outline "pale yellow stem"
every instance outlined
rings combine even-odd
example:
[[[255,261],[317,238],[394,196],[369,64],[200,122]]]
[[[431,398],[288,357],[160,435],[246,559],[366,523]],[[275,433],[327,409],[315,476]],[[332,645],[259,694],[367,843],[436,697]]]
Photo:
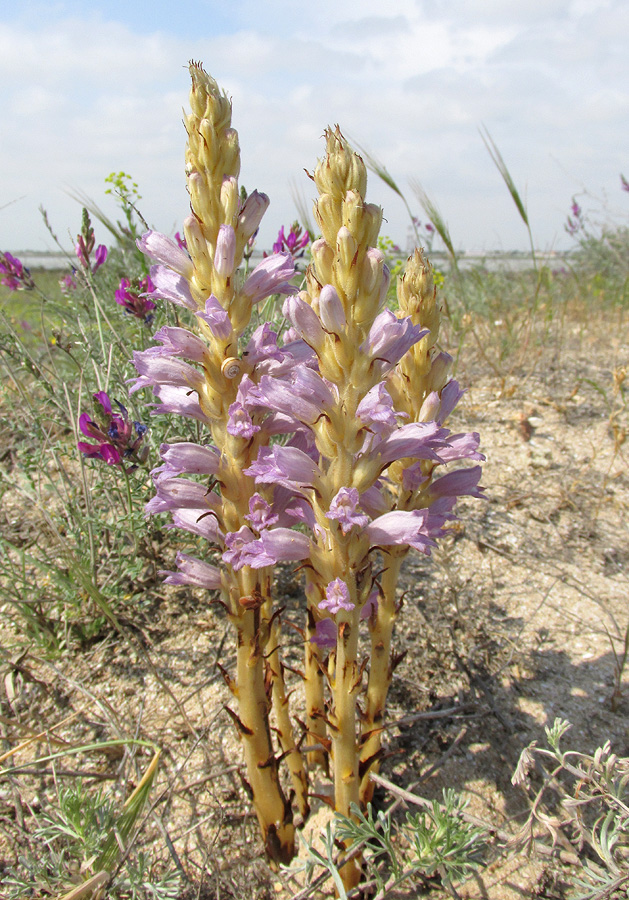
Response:
[[[371,658],[366,700],[365,712],[361,726],[361,740],[360,755],[361,771],[360,800],[363,807],[373,798],[374,784],[369,777],[370,773],[379,771],[382,727],[387,696],[392,677],[391,654],[392,634],[398,610],[396,592],[401,566],[408,550],[402,549],[395,551],[391,547],[391,552],[385,554],[384,563],[385,568],[381,575],[381,590],[375,622],[371,630]]]

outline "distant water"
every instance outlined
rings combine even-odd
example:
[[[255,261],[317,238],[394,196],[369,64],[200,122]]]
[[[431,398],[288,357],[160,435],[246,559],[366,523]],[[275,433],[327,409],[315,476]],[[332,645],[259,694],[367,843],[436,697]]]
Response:
[[[522,271],[532,267],[530,254],[518,253],[489,253],[484,255],[479,253],[470,252],[459,255],[459,264],[462,269],[468,269],[477,266],[482,266],[491,271],[506,269],[510,271]],[[27,251],[23,253],[15,253],[25,266],[31,269],[43,268],[64,270],[76,262],[73,258],[71,264],[65,255],[60,253],[36,253]],[[569,255],[565,254],[539,252],[536,257],[538,266],[544,265],[554,270],[565,268]],[[449,267],[449,259],[446,253],[434,252],[429,255],[429,259],[436,268],[446,271]],[[252,260],[255,264],[262,259],[262,254],[254,252]]]

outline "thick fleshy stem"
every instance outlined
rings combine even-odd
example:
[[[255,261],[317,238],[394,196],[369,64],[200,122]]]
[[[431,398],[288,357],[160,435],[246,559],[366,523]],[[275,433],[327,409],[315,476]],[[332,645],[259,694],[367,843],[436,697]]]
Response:
[[[399,580],[401,566],[408,552],[406,548],[388,548],[388,552],[384,553],[384,569],[380,577],[380,591],[377,613],[371,629],[371,655],[365,708],[361,723],[360,765],[361,769],[360,802],[363,807],[372,800],[375,784],[370,778],[370,774],[379,772],[382,730],[386,701],[393,673],[393,662],[391,654],[392,635],[399,608],[396,598],[396,590]]]
[[[289,710],[289,693],[287,693],[284,677],[284,668],[280,659],[281,625],[277,615],[271,625],[266,658],[271,685],[271,692],[275,723],[282,755],[286,761],[297,806],[303,822],[307,819],[310,809],[308,797],[308,780],[302,755],[294,739],[294,732]]]
[[[268,636],[268,623],[261,614],[262,603],[259,572],[246,567],[239,571],[229,591],[233,617],[237,619],[238,636],[236,685],[232,689],[238,701],[238,714],[231,714],[242,740],[251,799],[259,822],[267,855],[270,861],[276,864],[288,864],[293,857],[295,836],[290,803],[284,796],[279,780],[278,764],[269,729],[269,700],[265,685],[263,652]]]
[[[322,749],[315,749],[308,752],[307,761],[309,768],[319,768],[327,773],[329,769],[329,760],[327,751],[328,741],[325,720],[325,675],[321,653],[319,648],[313,639],[316,635],[316,623],[314,618],[313,603],[310,603],[307,610],[307,621],[305,633],[304,680],[306,712],[307,741],[309,745],[319,745]],[[306,596],[313,590],[306,587]]]

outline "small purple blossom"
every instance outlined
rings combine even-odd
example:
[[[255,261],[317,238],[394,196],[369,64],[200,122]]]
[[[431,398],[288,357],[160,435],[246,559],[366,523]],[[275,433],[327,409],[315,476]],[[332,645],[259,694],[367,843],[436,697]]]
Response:
[[[130,279],[123,277],[118,288],[115,293],[115,302],[125,308],[125,312],[143,321],[146,325],[150,325],[154,317],[153,311],[157,305],[146,295],[155,291],[155,287],[150,278],[146,277],[138,280],[132,289]]]
[[[278,523],[279,519],[278,515],[274,514],[271,505],[257,492],[252,495],[249,501],[249,514],[244,516],[255,529],[259,532]]]
[[[177,273],[185,279],[189,279],[193,273],[193,264],[187,253],[179,246],[177,242],[158,232],[152,230],[145,233],[137,242],[138,248],[146,255]],[[150,275],[153,279],[153,271]]]
[[[21,261],[8,252],[0,252],[0,273],[4,276],[0,279],[0,283],[14,291],[21,290],[29,290],[34,287],[34,283],[28,269],[24,267]]]
[[[374,362],[380,363],[380,369],[383,374],[399,361],[411,347],[429,333],[427,329],[422,328],[420,324],[414,326],[411,316],[399,319],[389,310],[385,310],[376,317],[370,331],[366,342],[360,349],[373,358]]]
[[[276,239],[273,245],[273,252],[278,253],[285,251],[289,252],[294,260],[301,258],[304,254],[306,247],[310,241],[310,235],[308,231],[303,231],[298,222],[294,222],[291,226],[289,233],[286,236],[284,226],[281,226]]]
[[[107,258],[108,251],[106,246],[101,244],[94,249],[95,242],[93,230],[90,229],[87,239],[84,234],[77,235],[77,242],[75,246],[75,252],[81,266],[85,269],[93,273],[104,264]],[[94,251],[94,261],[92,263],[91,259],[92,251]]]
[[[571,215],[567,217],[566,223],[564,227],[567,232],[572,236],[574,236],[585,229],[585,223],[582,210],[575,198],[573,196],[571,207]]]
[[[255,304],[274,294],[288,294],[294,289],[290,283],[295,274],[295,269],[293,259],[289,253],[279,253],[268,257],[257,265],[242,287],[242,294],[248,297],[251,303]]]
[[[77,290],[78,285],[75,279],[76,270],[73,266],[72,273],[68,273],[59,280],[59,285],[63,294],[69,294]]]
[[[98,442],[95,445],[80,441],[77,445],[80,452],[87,458],[98,458],[110,465],[123,466],[124,459],[131,459],[133,463],[126,471],[129,472],[145,461],[148,454],[148,448],[141,446],[148,427],[138,422],[131,422],[125,407],[115,400],[119,413],[114,413],[110,397],[103,391],[99,391],[92,396],[99,403],[102,409],[97,415],[98,423],[86,412],[79,417],[79,428],[84,435]]]
[[[355,605],[351,600],[349,594],[349,590],[346,583],[338,577],[327,585],[325,599],[321,600],[318,606],[320,610],[327,610],[334,615],[338,613],[341,609],[348,611],[353,610]]]
[[[360,528],[366,527],[369,521],[368,517],[362,513],[357,511],[359,506],[359,492],[354,488],[347,488],[343,487],[337,493],[331,502],[329,510],[326,514],[326,517],[331,520],[338,520],[344,535],[347,534],[354,525]]]

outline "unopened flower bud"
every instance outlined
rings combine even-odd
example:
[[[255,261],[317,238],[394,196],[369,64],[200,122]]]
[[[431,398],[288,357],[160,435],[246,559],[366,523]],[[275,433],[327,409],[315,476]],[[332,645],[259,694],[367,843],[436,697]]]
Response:
[[[317,278],[322,285],[330,282],[332,274],[332,266],[334,259],[334,252],[332,248],[324,239],[320,239],[312,243],[311,250]]]
[[[428,376],[429,385],[427,386],[430,391],[441,391],[448,379],[449,372],[453,362],[453,358],[443,350],[435,356],[432,361],[429,375]]]
[[[220,225],[217,241],[216,250],[214,258],[214,266],[217,273],[225,278],[233,274],[236,244],[236,237],[233,227],[229,225]]]
[[[342,303],[335,288],[331,285],[327,284],[322,289],[319,296],[319,309],[321,320],[325,328],[330,332],[340,334],[346,325],[346,318]]]
[[[254,190],[248,197],[238,217],[238,221],[237,228],[239,235],[245,242],[251,238],[257,230],[264,214],[270,203],[269,198],[266,194]]]
[[[201,260],[206,260],[208,253],[207,243],[202,231],[200,222],[196,216],[192,215],[184,218],[183,227],[184,233],[189,254],[194,261],[198,265]]]
[[[340,257],[341,263],[344,268],[349,269],[355,258],[358,247],[357,242],[347,227],[342,226],[337,233],[337,239],[336,243],[337,251]]]
[[[236,178],[232,176],[228,176],[223,179],[221,187],[220,197],[220,201],[224,214],[224,220],[226,224],[230,224],[235,218],[238,210],[239,200],[238,182]]]

